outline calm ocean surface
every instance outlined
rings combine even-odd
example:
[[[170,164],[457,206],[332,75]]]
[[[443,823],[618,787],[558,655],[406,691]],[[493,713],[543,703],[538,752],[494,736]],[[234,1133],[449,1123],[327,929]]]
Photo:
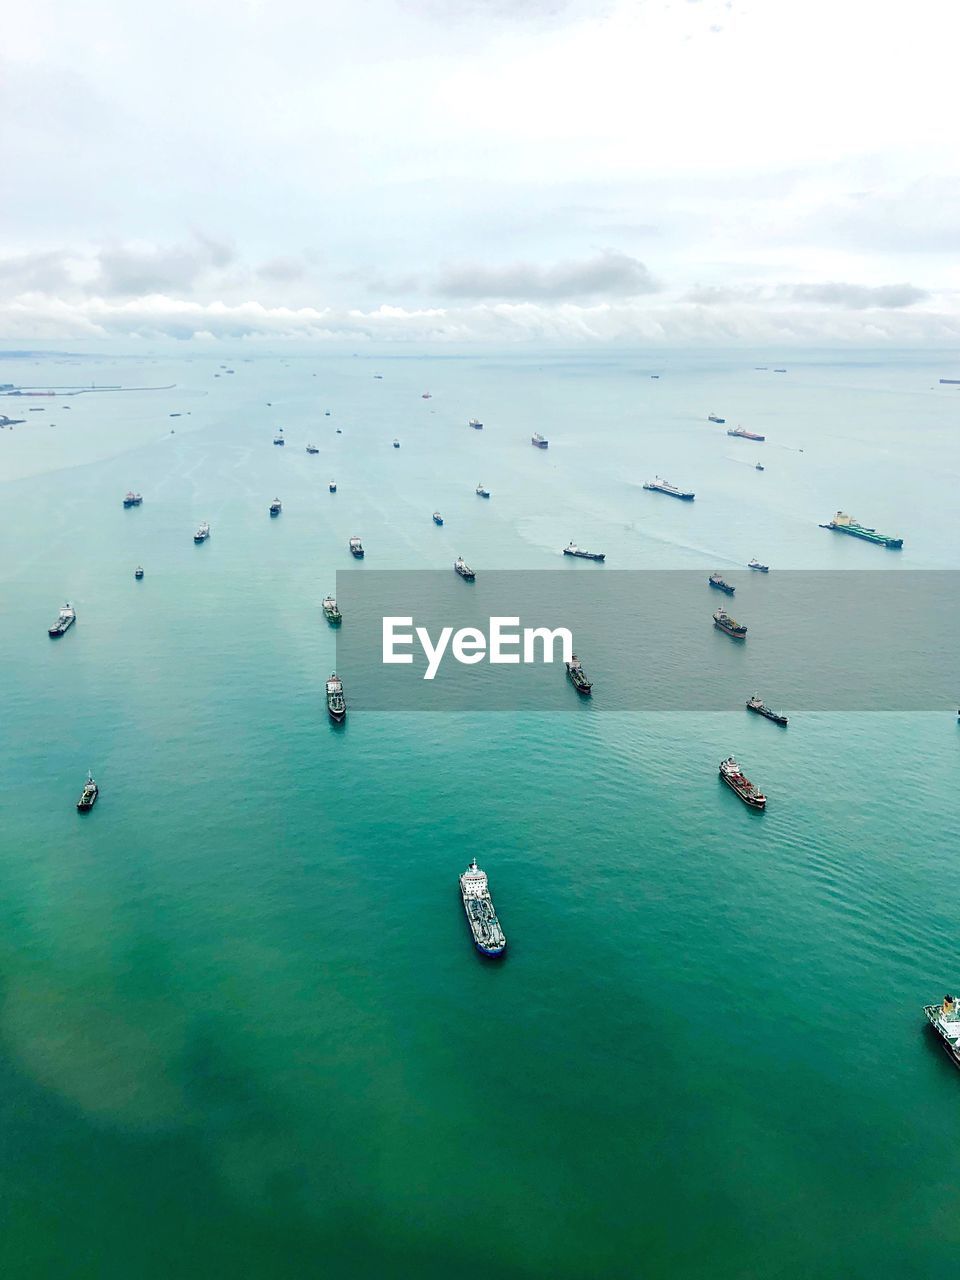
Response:
[[[169,391],[0,400],[0,411],[28,422],[0,433],[0,1223],[0,1269],[6,1278],[292,1277],[545,1280],[940,1275],[960,1241],[955,1130],[960,1075],[926,1033],[921,1006],[960,985],[960,734],[952,685],[941,713],[793,714],[787,732],[746,713],[616,713],[570,700],[569,714],[362,713],[333,730],[322,699],[336,644],[317,607],[342,570],[444,568],[461,552],[475,568],[605,572],[559,556],[571,538],[619,568],[739,569],[753,555],[777,569],[960,568],[960,390],[936,382],[960,374],[957,360],[920,355],[675,354],[458,358],[242,354],[121,357],[98,347],[77,358],[0,360],[0,383],[176,385]],[[503,964],[482,963],[469,944],[456,879],[474,854],[486,870],[510,946]],[[717,760],[733,751],[771,799],[765,815],[750,813],[716,778]],[[839,508],[906,541],[900,556],[816,528]],[[692,506],[641,491],[655,472],[698,493]],[[99,804],[85,819],[73,807],[89,766],[102,786]],[[768,435],[763,446],[729,439],[708,413]],[[56,643],[45,632],[67,598],[78,624]],[[361,534],[368,558],[355,566],[345,545]],[[213,536],[198,549],[191,533],[206,518]],[[141,509],[121,508],[127,488],[144,493]],[[534,429],[551,438],[546,454],[529,447]]]

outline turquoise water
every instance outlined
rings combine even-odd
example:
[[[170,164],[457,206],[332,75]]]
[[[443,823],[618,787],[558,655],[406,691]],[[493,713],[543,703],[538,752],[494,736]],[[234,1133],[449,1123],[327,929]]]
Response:
[[[176,391],[27,402],[0,401],[28,424],[0,434],[0,610],[4,648],[0,698],[0,1007],[2,1266],[5,1276],[516,1277],[932,1276],[956,1242],[953,1115],[960,1076],[925,1033],[920,1006],[956,986],[960,739],[954,714],[794,715],[786,732],[747,714],[533,714],[356,714],[337,732],[322,711],[322,681],[335,662],[335,641],[317,609],[340,569],[445,567],[460,552],[476,567],[595,571],[559,557],[568,539],[605,549],[614,568],[734,567],[756,554],[776,568],[891,568],[883,551],[817,529],[838,507],[905,540],[900,569],[957,567],[960,392],[936,384],[955,369],[928,357],[790,358],[785,376],[754,371],[780,355],[484,359],[231,356],[234,375],[213,376],[224,357],[113,358],[99,351],[65,363],[4,361],[2,381],[176,383]],[[471,951],[455,879],[474,853],[487,872],[511,948],[503,965],[485,964]],[[734,750],[772,799],[766,815],[750,813],[716,780],[716,760]],[[699,492],[693,507],[641,492],[655,471]],[[769,435],[762,447],[731,440],[705,420],[710,411]],[[89,766],[103,789],[95,811],[81,819],[73,806]],[[78,625],[56,644],[44,631],[68,597]],[[368,560],[355,567],[345,547],[352,532],[363,536]],[[214,528],[203,548],[190,537],[201,518]],[[122,510],[129,487],[145,494],[142,509]],[[537,428],[552,440],[546,454],[528,446]]]

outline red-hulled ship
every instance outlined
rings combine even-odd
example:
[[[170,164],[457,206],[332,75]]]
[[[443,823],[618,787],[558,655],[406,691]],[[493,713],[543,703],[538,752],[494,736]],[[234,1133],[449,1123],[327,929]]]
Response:
[[[720,762],[719,769],[720,776],[735,793],[750,807],[757,809],[765,809],[766,803],[766,797],[743,773],[737,761],[732,756]]]
[[[731,437],[746,439],[759,442],[765,441],[765,435],[753,433],[743,428],[739,427],[735,429],[727,429],[727,435]]]

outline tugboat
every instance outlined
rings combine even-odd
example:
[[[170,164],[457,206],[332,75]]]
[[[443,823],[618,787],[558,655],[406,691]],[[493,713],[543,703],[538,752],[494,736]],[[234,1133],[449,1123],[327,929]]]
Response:
[[[489,891],[486,874],[479,869],[475,857],[468,868],[460,877],[460,890],[466,916],[476,949],[486,956],[501,956],[506,946],[505,936],[495,911]]]
[[[272,443],[276,446],[285,446],[285,440],[283,434],[283,430],[282,428],[277,431]]]
[[[453,566],[456,573],[467,581],[474,581],[476,576],[474,571],[465,563],[462,557],[458,557]]]
[[[306,448],[306,452],[311,455],[319,453],[319,449],[315,445],[307,443]]]
[[[434,511],[432,518],[434,523],[438,526],[443,526],[444,522],[442,515],[438,511]]]
[[[483,430],[483,423],[475,418],[470,420],[468,425],[472,428],[476,430]]]
[[[601,562],[605,561],[605,553],[595,553],[579,548],[576,544],[571,541],[563,550],[563,554],[568,556],[587,559],[592,561]]]
[[[57,622],[52,626],[48,628],[48,635],[52,638],[56,638],[61,636],[73,625],[76,620],[76,612],[68,601],[60,610]]]
[[[400,448],[400,442],[398,438],[393,439],[393,446],[396,450]]]
[[[785,726],[788,724],[788,718],[780,712],[776,712],[766,706],[761,698],[756,693],[746,700],[745,704],[748,709],[780,725]]]
[[[739,623],[733,618],[721,607],[713,615],[715,626],[733,638],[741,640],[746,639],[747,627]]]
[[[531,442],[533,446],[544,450],[548,448],[549,442],[541,433],[535,433],[531,438]]]
[[[749,570],[765,573],[769,573],[769,566],[763,564],[755,558],[748,562],[747,566]]]
[[[276,497],[270,505],[269,512],[271,517],[276,517],[281,513],[282,507],[281,501]]]
[[[355,558],[360,559],[364,558],[364,549],[359,537],[354,536],[349,539],[349,548],[351,553]]]
[[[210,525],[206,522],[202,522],[197,529],[194,535],[194,540],[195,544],[200,544],[206,541],[210,535]]]
[[[144,571],[142,566],[138,566],[135,570],[135,580],[142,580],[144,576]]]
[[[924,1006],[924,1013],[937,1035],[942,1046],[956,1066],[960,1066],[960,1004],[954,996],[947,994],[941,1004]]]
[[[142,495],[129,490],[123,500],[123,504],[124,508],[129,508],[141,505],[143,500]]]
[[[478,483],[475,491],[478,496],[489,499],[490,495],[490,491],[484,487],[482,483]]]
[[[336,599],[331,596],[326,596],[322,602],[322,608],[325,616],[331,624],[339,624],[342,620],[342,614],[337,605]]]
[[[766,805],[766,797],[743,773],[737,761],[732,756],[720,762],[719,773],[724,782],[751,808],[763,810]]]
[[[346,715],[346,705],[343,690],[343,683],[334,671],[326,682],[326,694],[328,710],[331,719],[336,723],[342,723]]]
[[[88,777],[85,783],[80,797],[77,802],[76,809],[81,812],[88,812],[94,806],[99,794],[99,789],[97,784],[93,778],[92,773],[88,770]]]
[[[723,425],[725,423],[725,419],[714,414],[710,414],[708,417],[708,421],[712,423]]]
[[[710,586],[718,589],[728,595],[733,596],[735,592],[735,587],[724,580],[718,570],[710,575],[708,581]]]
[[[337,482],[331,481],[328,487],[330,493],[337,493]]]
[[[695,497],[694,491],[683,491],[676,486],[657,476],[653,482],[647,482],[642,485],[643,489],[653,491],[660,492],[685,501],[693,501]]]
[[[579,694],[586,696],[591,694],[592,684],[585,676],[579,659],[574,653],[569,661],[565,662],[565,667],[569,678]]]
[[[728,429],[727,435],[731,437],[750,440],[756,442],[761,442],[765,441],[765,435],[753,433],[739,427],[735,429]]]
[[[903,545],[903,539],[878,533],[874,528],[862,526],[851,517],[839,510],[831,521],[818,527],[829,529],[843,533],[883,546],[888,549],[901,550]]]

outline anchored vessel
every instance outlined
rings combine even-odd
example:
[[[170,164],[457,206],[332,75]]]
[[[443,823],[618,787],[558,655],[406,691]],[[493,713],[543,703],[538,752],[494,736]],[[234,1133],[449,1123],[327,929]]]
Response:
[[[285,446],[285,441],[282,428],[278,430],[273,440],[273,444],[277,446]]]
[[[684,491],[669,482],[658,477],[652,482],[647,482],[642,485],[645,490],[660,492],[679,499],[687,501],[693,501],[695,497],[694,491]]]
[[[571,541],[563,550],[564,555],[601,562],[605,560],[605,553],[595,553],[579,548],[576,544]]]
[[[721,425],[725,423],[725,419],[721,417],[711,413],[708,417],[708,421],[717,424]]]
[[[820,525],[819,527],[833,530],[853,536],[885,547],[889,549],[902,549],[903,539],[878,533],[874,528],[862,526],[850,516],[839,510],[830,522]]]
[[[731,437],[746,439],[757,442],[761,442],[765,441],[765,435],[753,433],[739,427],[735,429],[728,429],[727,435]]]
[[[715,626],[733,638],[740,639],[745,639],[748,627],[739,623],[733,618],[721,607],[713,615]]]
[[[475,857],[468,868],[460,877],[461,895],[466,916],[476,948],[484,955],[500,956],[506,948],[505,936],[495,911],[489,891],[486,874],[479,869]]]
[[[336,493],[337,489],[337,485],[336,482],[331,481],[328,487],[330,493]]]
[[[468,425],[472,428],[476,430],[483,430],[483,424],[479,419],[474,418],[470,420]]]
[[[141,505],[143,500],[142,495],[129,490],[123,500],[123,507],[128,508]]]
[[[732,756],[720,762],[719,769],[720,776],[735,793],[750,807],[757,809],[765,809],[766,803],[766,797],[743,773],[737,761]]]
[[[924,1006],[924,1013],[937,1035],[944,1049],[956,1065],[960,1067],[960,1002],[948,993],[941,1004]]]
[[[326,682],[326,697],[329,716],[334,722],[339,723],[344,721],[346,713],[346,705],[343,690],[343,683],[334,671]]]
[[[753,557],[748,563],[748,569],[764,573],[769,573],[769,566],[763,564]]]
[[[425,399],[429,399],[432,398],[432,393],[426,392],[422,393],[422,394],[421,398]]]
[[[336,599],[332,596],[326,596],[322,602],[322,608],[325,616],[330,623],[335,624],[339,624],[342,620],[342,614],[337,605]]]
[[[475,491],[477,495],[486,498],[490,498],[490,491],[484,487],[482,483],[478,483]]]
[[[445,523],[442,516],[438,511],[435,511],[432,516],[433,521],[436,525],[441,526]]]
[[[453,568],[457,574],[466,580],[473,581],[476,577],[475,573],[464,561],[461,556],[454,561]]]
[[[718,589],[731,596],[735,593],[735,587],[725,581],[718,571],[716,571],[710,575],[708,581],[710,586]]]
[[[758,462],[755,466],[756,470],[761,472],[765,470],[764,466]]]
[[[565,664],[568,676],[579,694],[586,696],[591,694],[592,684],[586,677],[579,659],[575,654]]]
[[[306,448],[306,452],[309,454],[319,454],[319,449],[315,445],[307,443]]]
[[[68,602],[60,609],[57,621],[54,625],[48,628],[48,636],[55,638],[61,636],[73,625],[76,619],[76,613],[71,604]]]
[[[140,580],[144,577],[144,571],[142,566],[138,566],[135,570],[135,579]]]
[[[276,517],[281,513],[282,505],[279,498],[275,498],[271,504],[270,503],[269,512],[271,517]]]
[[[396,437],[393,441],[393,446],[396,450],[400,448],[400,441]]]
[[[349,539],[349,548],[353,556],[359,559],[364,557],[364,549],[359,537],[354,536]]]
[[[210,526],[208,522],[203,522],[198,527],[194,535],[194,542],[199,545],[209,538],[210,534]]]
[[[535,433],[531,438],[532,445],[540,449],[547,449],[549,442],[541,433]]]
[[[76,806],[78,811],[84,812],[88,811],[92,808],[98,797],[99,791],[98,786],[93,778],[92,773],[88,771],[88,777],[84,785],[83,790]]]
[[[780,725],[786,726],[788,723],[788,718],[780,712],[777,712],[766,706],[761,698],[756,693],[746,700],[745,704],[748,709]]]

